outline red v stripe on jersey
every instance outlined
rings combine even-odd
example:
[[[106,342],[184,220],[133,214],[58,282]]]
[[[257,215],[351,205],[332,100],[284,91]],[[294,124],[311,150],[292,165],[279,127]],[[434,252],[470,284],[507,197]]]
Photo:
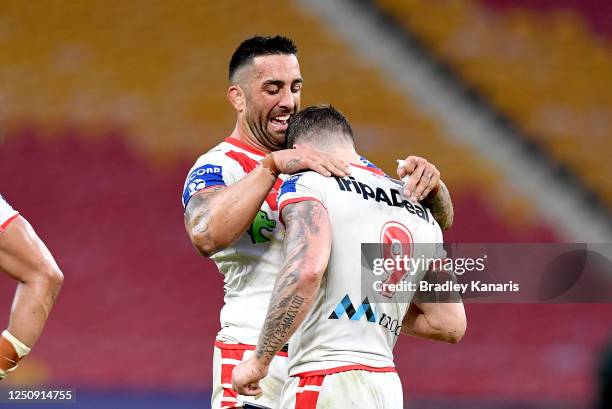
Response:
[[[251,158],[244,153],[239,152],[231,150],[224,154],[237,162],[238,162],[246,173],[250,173],[260,163],[256,160]]]
[[[235,146],[239,148],[255,154],[261,156],[266,156],[266,154],[257,148],[254,147],[249,145],[242,141],[232,137],[227,137],[224,141]]]
[[[239,152],[231,150],[224,154],[237,162],[238,162],[246,173],[249,173],[257,167],[260,163],[260,162],[250,157],[244,153]],[[272,210],[274,211],[278,209],[277,194],[280,187],[282,183],[282,179],[278,178],[275,183],[272,189],[266,198],[266,201]]]

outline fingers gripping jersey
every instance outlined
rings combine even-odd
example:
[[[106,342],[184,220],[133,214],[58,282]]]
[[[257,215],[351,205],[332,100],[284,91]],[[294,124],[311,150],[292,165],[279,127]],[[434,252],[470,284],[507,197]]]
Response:
[[[0,234],[7,228],[11,221],[13,221],[17,217],[19,213],[12,208],[4,199],[0,194]]]
[[[256,344],[259,332],[263,324],[275,278],[282,263],[282,247],[283,229],[278,221],[277,190],[282,182],[279,178],[249,228],[233,246],[217,253],[211,257],[224,277],[224,305],[221,312],[221,329],[217,337],[219,341],[233,343]],[[182,199],[185,208],[196,193],[209,188],[217,186],[229,186],[239,181],[256,167],[265,154],[234,139],[228,138],[199,158],[189,172],[184,185]]]
[[[372,302],[384,299],[370,286],[362,286],[362,255],[361,244],[391,242],[395,240],[400,243],[442,243],[442,232],[428,210],[419,204],[412,204],[403,198],[400,187],[375,168],[355,165],[352,169],[352,176],[345,178],[325,178],[313,172],[306,172],[289,177],[282,185],[279,196],[280,211],[289,204],[306,200],[318,200],[326,207],[332,229],[332,244],[329,262],[311,312],[294,335],[290,343],[289,358],[290,375],[313,371],[327,370],[331,374],[334,369],[338,370],[360,366],[384,368],[393,366],[393,348],[399,334],[402,321],[412,296],[406,292],[391,295],[385,302]],[[419,257],[418,251],[426,257],[434,259],[437,245],[410,246],[414,251],[413,257]],[[424,268],[414,272],[411,281],[418,281],[425,272]]]

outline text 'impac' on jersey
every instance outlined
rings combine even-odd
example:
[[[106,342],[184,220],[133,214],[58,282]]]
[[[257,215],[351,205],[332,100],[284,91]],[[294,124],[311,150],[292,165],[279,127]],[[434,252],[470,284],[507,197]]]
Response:
[[[405,208],[408,212],[417,216],[428,222],[430,221],[428,212],[418,203],[413,203],[403,198],[401,192],[396,189],[390,188],[388,193],[382,187],[377,187],[374,189],[369,185],[357,180],[354,177],[350,176],[347,178],[342,178],[334,177],[340,190],[343,191],[352,192],[362,196],[363,199],[368,200],[371,198],[377,202],[387,204],[388,206],[401,207]]]

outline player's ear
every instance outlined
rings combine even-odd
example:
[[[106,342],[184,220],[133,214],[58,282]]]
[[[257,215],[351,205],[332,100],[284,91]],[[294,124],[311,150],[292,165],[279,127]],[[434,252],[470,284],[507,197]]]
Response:
[[[244,92],[241,87],[237,84],[233,84],[228,88],[227,95],[228,99],[234,108],[237,112],[241,112],[244,110],[245,102],[245,97]]]

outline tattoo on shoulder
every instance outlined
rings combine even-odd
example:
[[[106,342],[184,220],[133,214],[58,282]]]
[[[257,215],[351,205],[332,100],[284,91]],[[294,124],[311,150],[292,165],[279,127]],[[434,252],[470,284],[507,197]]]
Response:
[[[185,220],[187,225],[193,234],[206,234],[209,228],[210,218],[208,211],[209,204],[213,196],[211,193],[224,189],[224,186],[212,186],[205,191],[197,193],[189,201],[185,209]]]

